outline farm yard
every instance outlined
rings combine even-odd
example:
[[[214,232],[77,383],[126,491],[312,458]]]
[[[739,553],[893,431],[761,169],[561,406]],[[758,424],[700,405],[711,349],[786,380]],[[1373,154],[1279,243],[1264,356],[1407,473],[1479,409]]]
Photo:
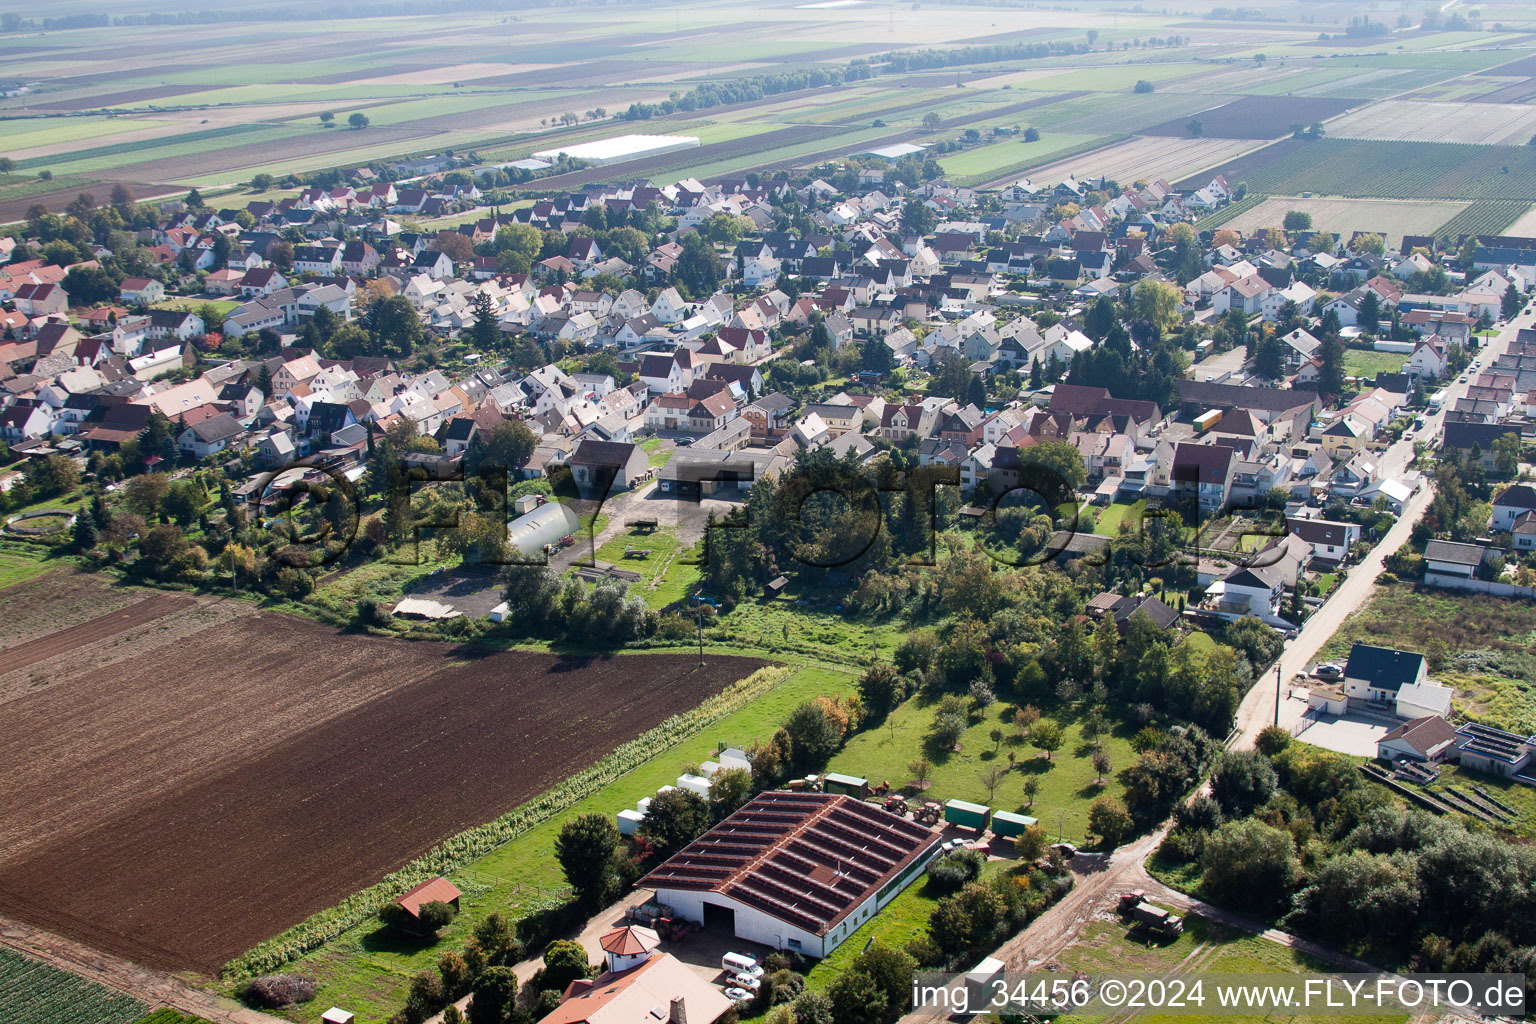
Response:
[[[1329,123],[1326,130],[1331,137],[1381,140],[1518,146],[1526,144],[1536,135],[1536,106],[1485,102],[1475,104],[1402,100],[1388,100],[1345,114]]]
[[[1247,233],[1257,228],[1279,227],[1288,211],[1301,211],[1311,215],[1313,228],[1346,237],[1355,232],[1375,232],[1383,235],[1389,245],[1396,245],[1404,234],[1436,234],[1439,228],[1461,212],[1469,204],[1452,202],[1403,201],[1305,198],[1277,196],[1265,199],[1236,216],[1222,221],[1223,225]]]
[[[5,856],[0,872],[0,911],[151,966],[215,973],[223,963],[263,939],[369,884],[458,831],[506,812],[677,712],[687,710],[762,664],[750,659],[665,654],[594,658],[506,652],[477,655],[442,645],[343,636],[317,624],[244,608],[221,616],[197,604],[121,635],[107,657],[58,654],[0,676],[9,727],[0,749],[9,800],[0,820]],[[15,686],[22,674],[48,678],[45,690]]]

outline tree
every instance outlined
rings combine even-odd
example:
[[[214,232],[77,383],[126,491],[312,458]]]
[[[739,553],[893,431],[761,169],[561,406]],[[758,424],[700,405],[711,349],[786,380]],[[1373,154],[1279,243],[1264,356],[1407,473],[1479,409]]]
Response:
[[[869,667],[858,682],[859,695],[868,713],[877,719],[882,719],[899,704],[904,695],[904,682],[902,676],[892,664],[882,662]]]
[[[1512,432],[1498,435],[1492,443],[1495,471],[1506,476],[1513,476],[1518,470],[1522,448],[1520,435]]]
[[[1198,138],[1204,136],[1204,129],[1203,122],[1198,119],[1191,119],[1186,126],[1186,130],[1191,137]]]
[[[1258,733],[1255,739],[1255,748],[1262,753],[1270,757],[1277,755],[1290,744],[1291,736],[1290,732],[1283,727],[1276,725],[1271,725],[1266,727]]]
[[[1020,860],[1027,864],[1031,864],[1044,856],[1049,843],[1049,837],[1043,828],[1036,824],[1026,826],[1016,838],[1015,843],[1015,851]]]
[[[494,911],[475,926],[474,935],[475,945],[487,964],[495,966],[512,966],[523,958],[524,949],[513,933],[511,922],[503,911]]]
[[[942,125],[943,121],[941,116],[935,112],[931,112],[924,115],[921,122],[923,129],[930,132],[937,131]]]
[[[712,815],[717,820],[723,819],[746,803],[751,798],[753,791],[753,781],[751,772],[745,769],[720,769],[710,778],[709,799]]]
[[[1013,716],[1013,723],[1028,736],[1032,731],[1034,725],[1040,721],[1042,714],[1039,708],[1031,703],[1015,709]]]
[[[72,306],[85,306],[96,305],[116,298],[118,291],[118,283],[107,270],[100,266],[74,266],[67,272],[61,282],[63,288]]]
[[[499,343],[501,336],[499,321],[489,295],[483,292],[477,292],[472,304],[475,319],[469,333],[476,347],[482,352],[492,349]]]
[[[398,358],[411,355],[422,340],[423,332],[419,314],[404,296],[396,295],[375,302],[370,306],[365,320],[368,327],[384,349],[384,353]]]
[[[1309,231],[1312,226],[1312,216],[1305,211],[1291,210],[1284,215],[1283,226],[1286,231]]]
[[[668,858],[693,841],[709,827],[709,806],[703,798],[687,790],[674,789],[655,795],[644,819],[636,831],[651,844],[658,861]]]
[[[1034,800],[1040,789],[1040,783],[1038,778],[1034,776],[1030,776],[1025,779],[1022,789],[1027,799],[1028,807],[1032,807]]]
[[[1090,805],[1088,819],[1090,832],[1100,836],[1105,848],[1112,848],[1118,844],[1120,839],[1130,831],[1133,823],[1129,812],[1123,802],[1114,797],[1106,795],[1098,798]]]
[[[840,749],[843,739],[842,733],[818,704],[808,701],[797,706],[785,721],[783,726],[789,738],[791,767],[797,774],[818,770]]]
[[[696,231],[684,235],[681,244],[682,250],[674,270],[678,280],[686,286],[691,295],[706,297],[715,291],[724,275],[724,266],[712,243]]]
[[[1143,79],[1136,82],[1134,86],[1133,91],[1138,94],[1147,94],[1155,91],[1155,86],[1153,82]]]
[[[1166,332],[1180,321],[1179,307],[1182,302],[1182,295],[1179,289],[1168,283],[1145,278],[1132,289],[1132,312],[1136,319],[1153,325],[1162,332]]]
[[[1048,720],[1044,720],[1035,725],[1030,734],[1030,744],[1046,753],[1046,760],[1051,761],[1053,752],[1060,748],[1064,741],[1064,734],[1060,726],[1056,723]]]
[[[1520,292],[1514,284],[1509,283],[1501,300],[1501,315],[1503,319],[1507,320],[1512,318],[1519,313],[1524,301]]]
[[[1027,143],[1039,142],[1041,136],[1038,128],[1032,126],[1025,129],[1023,135],[1023,141]]]
[[[483,971],[476,981],[468,1008],[467,1018],[470,1024],[507,1024],[514,1019],[516,1011],[517,978],[510,966],[492,966]]]
[[[1385,241],[1380,234],[1367,232],[1356,235],[1353,240],[1353,247],[1360,252],[1378,256],[1382,255],[1385,251]]]
[[[908,772],[919,791],[926,789],[932,765],[928,758],[918,757],[909,762],[906,767]]]
[[[169,485],[161,502],[161,512],[180,526],[188,527],[197,521],[206,501],[201,485],[191,479],[179,479]]]
[[[452,922],[457,912],[451,904],[441,901],[429,901],[418,907],[417,926],[421,932],[429,936],[435,936],[438,931]]]
[[[324,124],[329,124],[334,121],[335,116],[333,112],[329,111],[325,111],[319,114],[319,120]]]
[[[98,540],[98,532],[92,517],[83,510],[76,513],[72,534],[72,544],[77,551],[85,552],[94,548]]]
[[[1337,395],[1341,393],[1345,382],[1344,365],[1344,345],[1336,333],[1327,333],[1321,340],[1319,351],[1320,366],[1318,384],[1319,391],[1328,395]]]
[[[1380,327],[1380,302],[1378,294],[1372,289],[1367,288],[1360,302],[1357,314],[1357,324],[1363,331],[1374,332]]]
[[[908,197],[903,204],[901,214],[901,223],[903,231],[909,234],[924,235],[932,233],[937,225],[936,213],[921,197],[914,195]]]
[[[1112,762],[1109,754],[1104,748],[1098,747],[1091,753],[1091,761],[1096,773],[1096,782],[1102,783],[1105,776],[1112,771]]]
[[[275,179],[273,175],[268,173],[258,173],[251,178],[250,185],[253,191],[261,192],[271,189],[275,183]]]
[[[360,112],[355,112],[348,117],[348,124],[352,130],[360,130],[367,127],[370,122],[368,117],[364,114]]]
[[[593,812],[580,815],[566,822],[561,828],[555,842],[555,854],[565,878],[582,900],[604,895],[610,878],[613,856],[618,847],[620,837],[609,815]]]
[[[847,970],[833,980],[827,991],[835,1021],[839,1024],[888,1024],[893,1016],[887,997],[872,977],[862,972]]]
[[[1291,834],[1254,819],[1222,823],[1207,839],[1200,859],[1203,869],[1202,888],[1218,903],[1240,909],[1269,912],[1288,904],[1291,889],[1301,874]]]
[[[590,972],[590,964],[585,950],[579,942],[572,940],[555,940],[547,946],[543,957],[544,969],[540,987],[561,992],[573,981],[587,977]]]

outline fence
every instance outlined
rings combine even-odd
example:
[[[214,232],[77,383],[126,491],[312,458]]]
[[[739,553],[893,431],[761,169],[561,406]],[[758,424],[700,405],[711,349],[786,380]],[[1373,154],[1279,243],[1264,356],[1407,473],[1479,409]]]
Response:
[[[1426,571],[1424,577],[1424,584],[1434,587],[1479,592],[1497,596],[1518,597],[1536,600],[1536,588],[1444,575]]]

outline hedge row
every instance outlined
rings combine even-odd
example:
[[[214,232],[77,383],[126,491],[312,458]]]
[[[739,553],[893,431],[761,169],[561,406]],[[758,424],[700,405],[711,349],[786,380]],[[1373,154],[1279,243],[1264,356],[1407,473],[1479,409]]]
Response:
[[[620,747],[595,764],[499,818],[456,835],[369,888],[353,894],[334,907],[324,910],[226,964],[220,975],[234,981],[272,973],[375,915],[379,906],[414,885],[451,872],[546,821],[646,762],[652,757],[769,692],[788,676],[788,668],[763,668],[687,712],[673,716],[651,730]]]

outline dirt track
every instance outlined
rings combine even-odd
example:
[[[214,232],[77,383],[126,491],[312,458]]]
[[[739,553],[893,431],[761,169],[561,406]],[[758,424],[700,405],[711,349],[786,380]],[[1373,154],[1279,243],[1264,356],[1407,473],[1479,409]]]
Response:
[[[0,736],[0,772],[8,794],[0,818],[0,912],[152,968],[213,972],[234,955],[386,874],[448,836],[502,813],[759,666],[751,659],[713,657],[702,671],[688,654],[573,658],[523,653],[468,654],[455,646],[364,638],[227,601],[171,611],[92,650],[100,656],[81,668],[73,651],[33,661],[26,671],[51,673],[47,686],[5,703],[8,727]]]

